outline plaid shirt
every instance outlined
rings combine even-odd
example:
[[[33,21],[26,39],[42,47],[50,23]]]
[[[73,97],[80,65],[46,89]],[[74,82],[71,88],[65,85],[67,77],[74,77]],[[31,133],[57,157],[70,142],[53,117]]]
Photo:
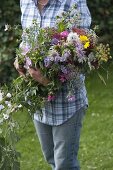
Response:
[[[45,6],[41,14],[40,13],[37,7],[37,0],[20,0],[20,5],[22,14],[21,17],[21,21],[23,29],[24,29],[32,25],[33,18],[34,19],[36,19],[40,26],[41,27],[51,27],[55,26],[55,24],[56,16],[63,12],[64,11],[68,11],[68,10],[72,5],[76,3],[79,11],[80,11],[81,15],[81,20],[80,27],[85,28],[89,28],[91,23],[91,17],[86,2],[86,0],[49,0],[48,4]],[[79,85],[77,87],[77,83],[80,84],[76,80],[74,84],[75,86],[75,91],[74,93],[75,99],[71,101],[70,102],[67,98],[68,91],[67,84],[64,84],[64,85],[61,91],[60,91],[56,94],[56,98],[54,101],[46,103],[44,108],[42,109],[43,115],[42,117],[39,116],[38,111],[34,114],[34,118],[39,121],[46,124],[53,125],[59,125],[65,122],[66,121],[75,114],[76,114],[76,111],[83,107],[87,106],[88,102],[87,100],[86,91],[84,83],[84,77],[82,74],[79,79],[82,85],[79,88]]]

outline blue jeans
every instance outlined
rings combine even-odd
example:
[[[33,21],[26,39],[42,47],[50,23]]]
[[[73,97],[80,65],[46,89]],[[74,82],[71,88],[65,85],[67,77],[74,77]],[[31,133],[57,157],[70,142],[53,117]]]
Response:
[[[80,132],[82,125],[82,120],[84,116],[85,112],[85,109],[82,108],[72,117],[67,121],[61,125],[57,126],[53,126],[44,124],[39,122],[36,120],[34,120],[35,127],[37,132],[42,149],[44,156],[47,162],[51,165],[52,169],[53,170],[80,170],[79,162],[78,161],[77,157],[78,153],[80,136]]]

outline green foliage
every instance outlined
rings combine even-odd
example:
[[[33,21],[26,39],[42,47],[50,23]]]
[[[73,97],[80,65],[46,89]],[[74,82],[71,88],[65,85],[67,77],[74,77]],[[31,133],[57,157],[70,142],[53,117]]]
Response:
[[[13,78],[15,74],[15,72],[13,66],[13,61],[15,56],[16,40],[16,35],[13,34],[15,33],[9,32],[4,32],[5,24],[15,25],[13,24],[18,24],[20,21],[20,16],[19,1],[13,0],[3,0],[5,1],[0,1],[0,31],[0,41],[1,39],[0,48],[0,83],[7,82]]]

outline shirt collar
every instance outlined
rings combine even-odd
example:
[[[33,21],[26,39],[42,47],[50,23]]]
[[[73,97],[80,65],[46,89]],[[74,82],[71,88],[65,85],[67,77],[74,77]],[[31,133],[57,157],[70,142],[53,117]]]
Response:
[[[33,0],[36,4],[37,4],[37,0]],[[57,0],[62,3],[63,0]]]

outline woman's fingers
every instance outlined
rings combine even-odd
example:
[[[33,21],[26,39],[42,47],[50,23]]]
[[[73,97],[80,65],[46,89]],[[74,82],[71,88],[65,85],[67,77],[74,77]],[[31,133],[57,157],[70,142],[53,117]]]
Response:
[[[19,62],[18,64],[18,59],[17,56],[14,62],[14,66],[20,75],[25,76],[25,69],[20,67]]]
[[[49,82],[49,80],[45,77],[43,76],[40,70],[41,69],[36,68],[38,69],[30,68],[29,67],[28,71],[31,76],[32,77],[41,84],[43,84],[45,87]]]
[[[38,81],[43,75],[42,75],[40,70],[38,68],[38,70],[33,68],[29,68],[28,71],[31,76],[36,80]]]
[[[14,62],[14,66],[16,69],[17,71],[19,68],[18,58],[16,57],[15,61]]]

